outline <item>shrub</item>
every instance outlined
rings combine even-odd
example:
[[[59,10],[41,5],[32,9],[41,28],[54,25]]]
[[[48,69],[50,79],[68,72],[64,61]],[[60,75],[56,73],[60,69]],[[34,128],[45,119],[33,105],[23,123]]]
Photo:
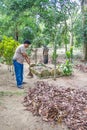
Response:
[[[5,60],[6,64],[12,65],[10,64],[12,64],[12,60],[16,47],[20,44],[11,37],[10,38],[5,36],[4,35],[2,42],[0,44],[0,54]]]
[[[70,61],[68,60],[67,59],[64,65],[63,63],[60,67],[62,70],[63,75],[69,76],[70,75],[71,75],[73,70],[72,69],[72,65]]]

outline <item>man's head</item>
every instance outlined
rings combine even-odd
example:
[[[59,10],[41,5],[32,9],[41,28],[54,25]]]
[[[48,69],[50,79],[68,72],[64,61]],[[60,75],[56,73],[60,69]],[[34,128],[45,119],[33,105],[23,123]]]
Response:
[[[26,48],[30,47],[28,46],[32,44],[31,43],[29,40],[25,40],[24,43],[25,48]]]

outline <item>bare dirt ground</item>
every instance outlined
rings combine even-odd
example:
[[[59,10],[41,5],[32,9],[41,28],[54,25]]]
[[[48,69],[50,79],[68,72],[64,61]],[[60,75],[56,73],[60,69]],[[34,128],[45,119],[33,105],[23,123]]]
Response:
[[[28,90],[29,87],[33,87],[35,86],[35,82],[39,80],[43,80],[48,82],[48,83],[56,85],[59,87],[68,87],[75,88],[86,89],[87,91],[87,72],[83,72],[78,69],[74,69],[73,74],[72,76],[68,77],[61,77],[56,79],[58,80],[54,81],[53,79],[39,79],[39,78],[35,76],[32,78],[30,78],[27,76],[28,72],[28,66],[25,62],[25,73],[24,80],[28,83],[24,85],[24,89],[19,90],[16,86],[15,78],[12,75],[8,70],[6,65],[2,64],[0,66],[0,130],[68,130],[67,127],[62,124],[55,125],[52,123],[48,123],[41,120],[41,117],[37,117],[32,115],[30,112],[25,110],[25,108],[22,103],[25,95]]]

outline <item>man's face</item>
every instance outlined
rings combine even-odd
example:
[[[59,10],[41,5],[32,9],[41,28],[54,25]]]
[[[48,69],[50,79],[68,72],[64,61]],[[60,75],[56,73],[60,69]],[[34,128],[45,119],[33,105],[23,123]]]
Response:
[[[28,48],[29,46],[30,45],[26,43],[25,45],[24,43],[25,48]]]

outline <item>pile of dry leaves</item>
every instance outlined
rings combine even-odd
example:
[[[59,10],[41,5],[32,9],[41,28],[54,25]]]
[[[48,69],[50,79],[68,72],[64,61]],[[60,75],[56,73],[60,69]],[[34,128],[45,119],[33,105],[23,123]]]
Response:
[[[26,97],[24,99],[24,106],[25,106],[27,110],[31,111],[34,115],[38,115],[42,117],[43,120],[48,121],[55,121],[59,123],[65,123],[68,127],[71,130],[87,130],[87,91],[77,89],[65,88],[59,88],[42,81],[38,81],[35,88],[29,88],[29,90]]]

